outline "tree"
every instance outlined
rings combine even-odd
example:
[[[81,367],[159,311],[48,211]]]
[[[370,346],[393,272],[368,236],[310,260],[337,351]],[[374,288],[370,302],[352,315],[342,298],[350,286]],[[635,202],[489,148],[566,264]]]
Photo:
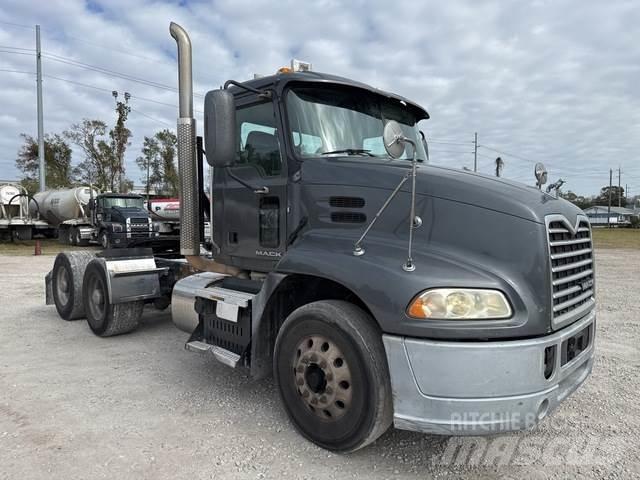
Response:
[[[111,141],[112,160],[111,169],[111,190],[124,191],[128,181],[125,176],[124,155],[126,149],[130,144],[129,140],[132,135],[130,130],[124,125],[132,108],[128,106],[129,94],[125,92],[125,102],[117,101],[117,92],[113,92],[116,99],[116,110],[118,117],[114,128],[110,130],[109,134]]]
[[[609,192],[611,189],[611,206],[618,206],[618,202],[619,196],[621,199],[621,206],[625,208],[627,201],[624,192],[624,188],[616,185],[611,186],[607,185],[602,187],[600,193],[595,200],[595,205],[608,206],[609,202]]]
[[[64,132],[64,136],[81,149],[85,157],[75,170],[76,177],[83,183],[87,183],[95,185],[100,190],[107,190],[111,185],[111,176],[110,172],[112,161],[111,157],[112,153],[108,142],[105,136],[107,127],[104,121],[84,119],[81,123],[72,125],[69,130]]]
[[[44,139],[46,183],[47,188],[62,188],[72,186],[71,148],[60,134],[47,134]],[[16,166],[23,174],[22,184],[31,195],[38,190],[39,182],[39,151],[37,139],[27,134],[21,134],[24,142],[17,155]]]
[[[142,151],[142,156],[139,156],[136,161],[139,167],[143,172],[144,181],[147,191],[154,190],[157,194],[169,196],[178,196],[178,174],[175,164],[177,139],[175,134],[169,130],[165,129],[158,132],[152,137],[145,136]]]
[[[99,190],[124,191],[131,189],[132,182],[125,177],[124,154],[130,143],[131,131],[124,126],[130,109],[124,102],[118,102],[118,119],[115,127],[107,133],[107,124],[101,120],[84,119],[81,123],[72,125],[69,130],[64,132],[65,137],[80,148],[86,156],[74,171],[80,182],[94,184]]]
[[[580,196],[570,190],[565,193],[563,192],[559,192],[559,196],[564,199],[569,201],[577,206],[583,210],[590,207],[594,205],[593,198],[589,197]]]

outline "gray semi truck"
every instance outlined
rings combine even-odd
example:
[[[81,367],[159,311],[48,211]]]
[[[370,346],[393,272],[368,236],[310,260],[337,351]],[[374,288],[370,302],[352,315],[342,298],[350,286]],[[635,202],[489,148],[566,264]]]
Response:
[[[438,434],[479,435],[530,428],[543,419],[585,381],[592,369],[595,333],[594,262],[589,221],[576,206],[533,187],[469,172],[430,166],[417,122],[430,118],[426,110],[409,99],[334,75],[286,70],[242,83],[231,81],[205,95],[204,148],[197,140],[193,116],[190,38],[180,26],[172,23],[169,29],[178,46],[179,84],[178,154],[181,185],[181,259],[151,254],[148,250],[126,249],[60,254],[46,280],[48,298],[64,319],[85,318],[95,335],[110,336],[135,330],[146,302],[164,308],[170,305],[174,324],[185,332],[186,349],[210,355],[230,367],[246,367],[255,379],[274,375],[285,410],[302,436],[329,450],[350,452],[369,444],[390,427]],[[204,156],[213,168],[212,252],[203,249],[202,167],[197,158]]]

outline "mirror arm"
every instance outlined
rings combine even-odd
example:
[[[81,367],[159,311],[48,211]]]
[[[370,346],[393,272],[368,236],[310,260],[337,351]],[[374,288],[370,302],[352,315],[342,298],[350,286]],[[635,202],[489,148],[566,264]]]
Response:
[[[228,89],[229,85],[233,85],[239,88],[258,94],[261,98],[272,99],[272,92],[270,91],[260,90],[243,84],[234,80],[227,80],[224,85],[224,89]]]
[[[232,172],[230,167],[228,165],[225,169],[228,175],[237,182],[247,188],[251,190],[256,194],[260,195],[261,194],[269,194],[269,188],[265,186],[259,187],[255,187],[249,184],[238,177]]]

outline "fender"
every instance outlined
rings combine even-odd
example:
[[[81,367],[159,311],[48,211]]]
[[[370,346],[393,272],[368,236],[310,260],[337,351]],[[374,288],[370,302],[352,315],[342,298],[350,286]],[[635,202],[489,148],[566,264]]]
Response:
[[[464,257],[453,257],[450,252],[446,253],[423,247],[414,254],[414,261],[417,267],[415,272],[405,272],[402,268],[407,252],[406,248],[402,248],[395,237],[389,238],[383,235],[368,237],[364,245],[366,252],[361,256],[353,256],[353,238],[317,231],[303,236],[289,249],[278,264],[277,271],[281,274],[302,274],[320,277],[339,283],[356,294],[367,306],[384,333],[415,337],[448,339],[507,338],[514,335],[513,330],[532,327],[538,322],[527,322],[530,315],[544,315],[534,294],[525,288],[517,290],[515,286],[523,284],[504,272],[503,264],[498,267],[503,276],[499,276],[495,266],[483,268],[481,261],[468,252]],[[511,318],[502,320],[445,321],[413,319],[405,313],[407,306],[417,294],[428,288],[447,287],[491,288],[503,291],[511,301],[514,314]],[[546,332],[530,332],[531,336]]]

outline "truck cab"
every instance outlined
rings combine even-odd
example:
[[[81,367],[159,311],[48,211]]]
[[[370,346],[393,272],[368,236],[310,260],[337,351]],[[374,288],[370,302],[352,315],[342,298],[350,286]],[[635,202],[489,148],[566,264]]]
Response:
[[[156,236],[151,219],[143,205],[144,200],[142,196],[133,194],[105,193],[99,195],[89,203],[91,218],[95,228],[95,236],[103,248],[122,247],[130,246],[137,241],[146,241]]]
[[[445,435],[482,435],[533,428],[583,383],[592,370],[595,333],[595,268],[589,221],[577,207],[538,188],[483,175],[430,165],[419,124],[430,117],[424,108],[404,97],[326,73],[286,71],[245,82],[230,81],[205,95],[204,149],[196,139],[191,76],[191,43],[185,30],[172,22],[170,30],[178,45],[179,81],[178,156],[181,186],[181,259],[166,259],[136,250],[105,254],[93,259],[60,254],[47,281],[48,291],[62,318],[85,316],[96,335],[107,336],[133,331],[145,303],[170,304],[174,324],[187,334],[186,349],[211,356],[233,368],[247,368],[254,378],[273,377],[288,416],[302,435],[326,449],[349,453],[370,444],[390,427]],[[211,253],[203,255],[203,174],[199,159],[204,156],[214,171],[209,191],[214,192]],[[82,296],[82,311],[72,300]]]

